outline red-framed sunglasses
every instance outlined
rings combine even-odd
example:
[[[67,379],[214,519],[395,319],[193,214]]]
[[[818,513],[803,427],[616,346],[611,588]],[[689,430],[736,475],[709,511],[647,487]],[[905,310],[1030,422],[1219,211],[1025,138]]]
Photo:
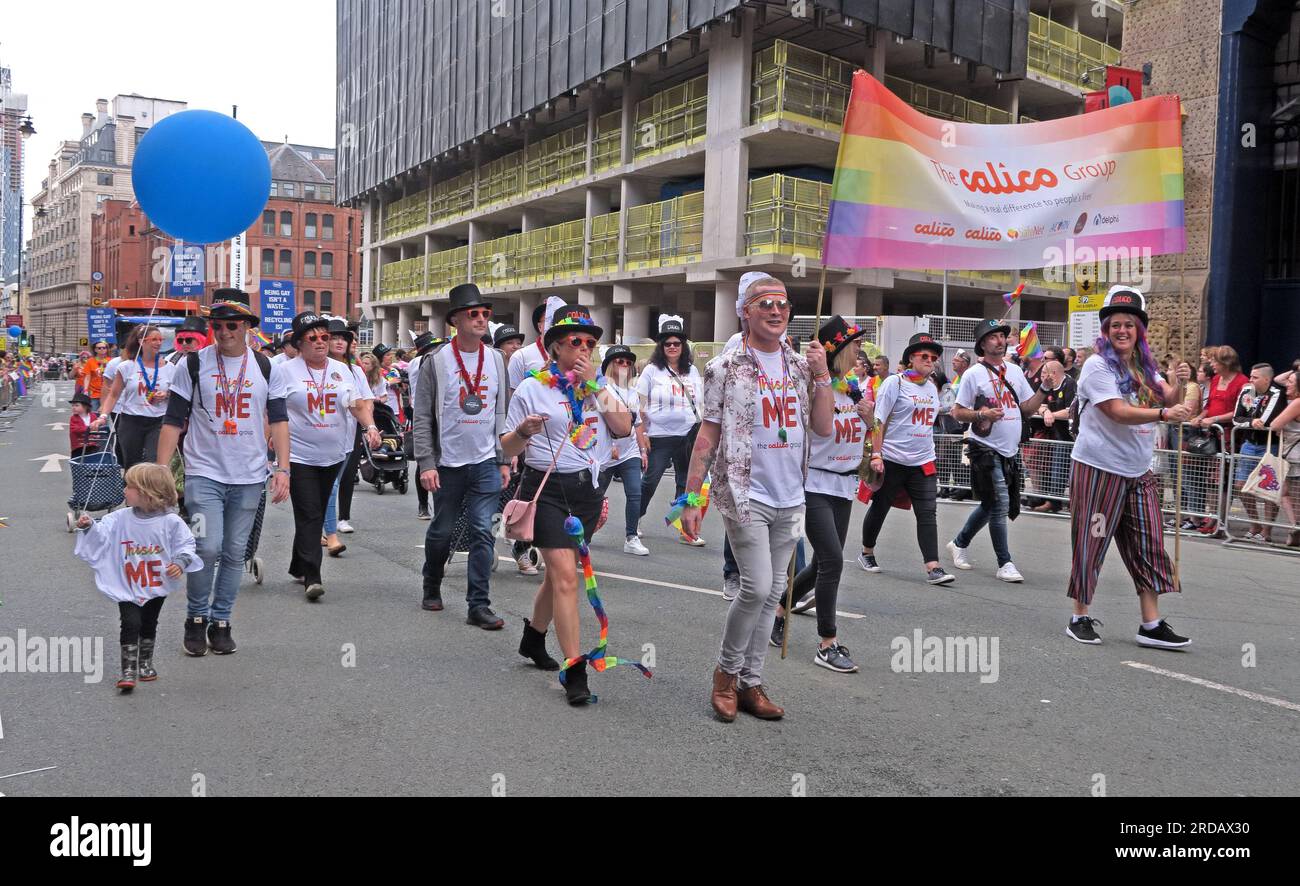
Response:
[[[576,349],[581,348],[590,351],[594,351],[597,346],[597,342],[594,338],[586,337],[573,336],[566,339],[569,346]]]

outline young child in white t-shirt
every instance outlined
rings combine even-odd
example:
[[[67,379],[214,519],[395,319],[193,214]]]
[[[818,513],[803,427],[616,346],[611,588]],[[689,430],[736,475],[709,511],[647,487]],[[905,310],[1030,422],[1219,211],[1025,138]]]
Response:
[[[158,678],[152,662],[159,614],[167,594],[184,587],[183,573],[199,571],[203,565],[196,553],[196,541],[190,529],[174,511],[178,501],[171,470],[153,463],[140,463],[127,470],[125,477],[125,501],[128,507],[109,514],[97,523],[84,513],[78,521],[75,555],[92,565],[98,588],[119,605],[122,672],[115,686],[126,693],[134,689],[137,681],[150,682]]]

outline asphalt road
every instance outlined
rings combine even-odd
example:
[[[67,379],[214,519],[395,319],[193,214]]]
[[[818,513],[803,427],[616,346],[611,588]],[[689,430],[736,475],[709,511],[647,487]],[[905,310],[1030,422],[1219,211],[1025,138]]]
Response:
[[[37,393],[21,416],[0,416],[0,639],[26,636],[103,638],[104,673],[98,684],[72,673],[0,673],[0,777],[0,793],[12,795],[322,795],[450,794],[589,795],[786,795],[802,787],[810,795],[1198,795],[1293,795],[1300,787],[1300,559],[1197,539],[1183,543],[1184,595],[1164,602],[1163,613],[1195,642],[1186,653],[1148,650],[1133,643],[1139,617],[1131,583],[1113,552],[1095,605],[1105,645],[1085,648],[1066,637],[1067,522],[1029,515],[1012,525],[1012,549],[1026,583],[999,583],[987,534],[973,545],[977,568],[946,589],[923,583],[910,513],[892,513],[877,551],[885,572],[871,576],[846,563],[840,598],[840,637],[863,670],[842,676],[814,666],[815,620],[795,618],[787,661],[770,654],[765,682],[788,716],[776,724],[744,717],[729,726],[713,719],[707,697],[723,619],[720,519],[706,519],[704,549],[680,546],[661,522],[672,488],[662,485],[644,530],[648,559],[622,553],[620,486],[611,487],[611,523],[593,543],[593,557],[611,624],[610,651],[626,658],[654,652],[653,681],[626,667],[591,676],[599,704],[568,708],[555,677],[532,669],[515,651],[537,582],[503,562],[493,581],[493,602],[508,628],[492,634],[464,625],[464,557],[457,557],[443,590],[449,609],[436,615],[419,610],[423,532],[413,496],[358,487],[347,554],[325,564],[325,598],[310,605],[285,573],[293,519],[288,504],[269,509],[261,550],[269,575],[261,588],[246,577],[234,615],[237,655],[188,659],[180,651],[183,599],[167,602],[160,627],[159,680],[123,697],[112,687],[117,665],[117,608],[96,590],[64,527],[69,471],[41,473],[41,457],[66,451],[67,386],[53,405]],[[896,672],[896,640],[918,632],[927,637],[974,637],[998,644],[997,674]],[[941,541],[955,535],[969,508],[945,503],[940,510]],[[583,602],[583,646],[595,645],[597,621]],[[856,509],[846,559],[855,555],[862,510]]]

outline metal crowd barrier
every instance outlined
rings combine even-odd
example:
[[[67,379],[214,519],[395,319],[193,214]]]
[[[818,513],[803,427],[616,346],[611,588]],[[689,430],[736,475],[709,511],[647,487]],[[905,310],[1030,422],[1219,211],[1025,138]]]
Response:
[[[1158,443],[1153,455],[1152,470],[1159,479],[1162,512],[1169,526],[1180,513],[1183,520],[1197,523],[1211,519],[1228,534],[1226,544],[1264,546],[1300,553],[1300,475],[1288,478],[1281,507],[1239,495],[1242,481],[1235,480],[1240,467],[1243,478],[1259,459],[1237,453],[1240,428],[1225,435],[1225,426],[1215,425],[1208,429],[1217,446],[1214,454],[1202,455],[1178,449],[1178,426],[1160,425]],[[1022,471],[1022,496],[1068,506],[1072,442],[1033,438],[1022,447],[1018,457]],[[961,435],[935,434],[938,487],[954,491],[970,491],[970,472]],[[1265,542],[1245,538],[1252,526],[1264,527]],[[1182,501],[1180,510],[1176,498],[1179,460],[1182,464]],[[1191,426],[1184,425],[1183,436],[1184,448],[1190,439]]]
[[[16,388],[6,372],[0,375],[0,411],[6,410],[12,406],[16,400]]]

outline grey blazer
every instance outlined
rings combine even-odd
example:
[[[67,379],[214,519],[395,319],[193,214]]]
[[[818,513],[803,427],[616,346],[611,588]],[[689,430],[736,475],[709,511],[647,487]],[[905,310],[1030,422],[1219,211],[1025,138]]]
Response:
[[[452,381],[441,360],[435,358],[443,348],[455,346],[449,342],[423,358],[420,363],[415,401],[412,408],[414,453],[420,473],[440,467],[441,453],[438,406],[441,402],[441,394]],[[493,362],[498,382],[495,407],[496,428],[495,447],[497,464],[505,464],[509,461],[503,457],[500,438],[505,433],[508,401],[508,382],[504,361],[500,352],[488,347],[484,356]]]

